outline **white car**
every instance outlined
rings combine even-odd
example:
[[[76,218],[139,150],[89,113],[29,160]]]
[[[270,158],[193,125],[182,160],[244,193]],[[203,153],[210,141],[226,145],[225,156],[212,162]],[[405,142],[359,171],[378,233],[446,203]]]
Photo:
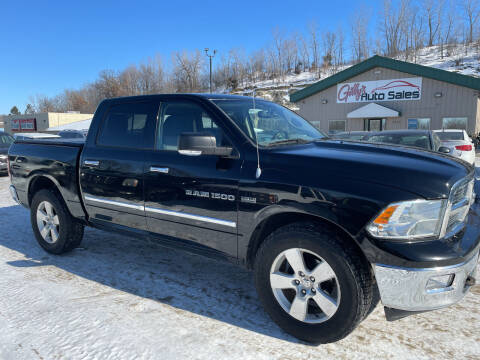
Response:
[[[475,163],[475,148],[472,139],[468,135],[465,130],[455,129],[445,129],[441,130],[434,130],[434,131],[440,139],[443,146],[447,147],[451,150],[450,155],[454,156],[468,162],[468,163],[473,164]]]

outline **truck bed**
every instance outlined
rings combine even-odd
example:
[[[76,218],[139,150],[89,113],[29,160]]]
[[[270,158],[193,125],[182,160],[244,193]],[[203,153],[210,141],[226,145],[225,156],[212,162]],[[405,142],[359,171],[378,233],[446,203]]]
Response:
[[[66,204],[72,215],[78,218],[84,218],[85,216],[79,195],[79,178],[78,169],[79,159],[84,143],[82,140],[74,139],[64,139],[60,140],[56,139],[33,139],[29,140],[16,140],[11,146],[9,150],[9,159],[11,164],[12,182],[17,191],[20,202],[25,206],[29,208],[31,199],[28,196],[28,190],[36,184],[37,179],[46,177],[53,183],[60,192],[65,200]]]

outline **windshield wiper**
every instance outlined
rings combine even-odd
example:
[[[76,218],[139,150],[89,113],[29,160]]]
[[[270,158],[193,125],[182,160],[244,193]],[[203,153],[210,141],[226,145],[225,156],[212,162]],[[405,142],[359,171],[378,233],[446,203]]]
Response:
[[[312,140],[309,140],[298,138],[294,139],[288,139],[275,141],[268,144],[267,146],[275,146],[279,145],[296,144],[304,144],[312,142]]]

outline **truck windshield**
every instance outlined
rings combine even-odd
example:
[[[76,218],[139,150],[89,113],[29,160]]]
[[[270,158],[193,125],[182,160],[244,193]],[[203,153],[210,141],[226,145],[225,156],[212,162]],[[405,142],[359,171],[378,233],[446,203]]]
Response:
[[[327,136],[319,131],[307,121],[298,115],[288,109],[274,103],[257,99],[247,98],[245,99],[212,99],[212,101],[226,113],[240,128],[247,136],[255,142],[257,138],[259,145],[266,146],[282,145],[291,143],[294,144],[310,142],[317,139],[325,138]]]

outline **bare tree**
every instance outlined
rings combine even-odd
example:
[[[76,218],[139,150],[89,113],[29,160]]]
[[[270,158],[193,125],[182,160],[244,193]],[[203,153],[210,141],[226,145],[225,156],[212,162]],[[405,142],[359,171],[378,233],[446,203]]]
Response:
[[[64,111],[78,111],[83,113],[87,113],[90,107],[87,100],[84,97],[81,91],[71,90],[65,90],[63,94]]]
[[[137,82],[138,80],[138,87],[140,94],[148,94],[159,93],[163,90],[164,74],[161,58],[158,54],[153,58],[148,58],[146,62],[141,64],[139,68]]]
[[[387,55],[392,56],[396,56],[402,48],[402,46],[405,41],[405,35],[403,31],[405,27],[410,0],[401,0],[397,7],[393,6],[391,0],[384,0],[384,4],[381,19],[380,27],[384,37],[386,52]]]
[[[410,17],[410,26],[409,24],[410,32],[410,46],[413,53],[413,60],[416,64],[417,58],[418,50],[422,48],[424,44],[424,18],[420,15],[419,15],[417,11],[412,11]]]
[[[452,39],[450,38],[454,35],[455,27],[454,22],[455,24],[456,15],[455,6],[453,0],[451,0],[445,13],[444,19],[441,23],[440,31],[439,39],[440,37],[440,50],[442,60],[444,55],[444,47],[450,43]]]
[[[332,32],[326,32],[322,34],[322,44],[323,50],[322,63],[322,67],[324,71],[333,70],[333,66],[337,64],[337,57],[336,59],[338,48],[338,39],[336,34]]]
[[[316,23],[313,22],[308,25],[308,29],[310,41],[310,45],[312,57],[311,70],[315,70],[319,67],[320,63],[320,43],[317,31],[317,27]]]
[[[137,69],[136,65],[130,65],[124,70],[119,74],[119,79],[123,92],[127,95],[139,95],[141,92],[139,88],[140,78],[139,70]]]
[[[480,14],[480,7],[479,0],[463,0],[461,7],[464,18],[466,22],[467,28],[466,33],[466,37],[465,41],[468,43],[472,43],[474,39],[474,31],[478,22]]]
[[[440,34],[444,4],[444,0],[423,0],[422,6],[424,10],[424,14],[427,30],[427,46],[432,46],[438,42]]]
[[[345,38],[343,29],[340,24],[337,30],[337,42],[335,58],[335,70],[337,70],[339,66],[343,64],[344,62],[345,41]]]
[[[309,69],[311,65],[311,62],[310,51],[307,39],[306,40],[304,36],[300,35],[299,40],[300,54],[301,60],[303,67],[303,71],[305,71]]]
[[[25,114],[33,114],[35,112],[33,107],[32,104],[28,103],[26,106],[24,113]]]
[[[284,41],[283,46],[283,53],[284,73],[288,73],[297,68],[298,58],[298,51],[297,34],[294,33],[288,38]]]
[[[275,52],[275,56],[274,60],[276,64],[276,68],[278,72],[278,76],[283,80],[286,72],[285,55],[284,57],[285,45],[285,41],[286,43],[285,37],[282,31],[276,28],[272,31],[273,39],[273,48]]]
[[[370,16],[366,10],[362,9],[355,13],[351,20],[351,37],[352,55],[354,61],[359,62],[369,57],[369,48],[368,29],[370,20]]]
[[[58,97],[56,98],[49,98],[49,97],[45,95],[40,95],[38,94],[33,97],[30,98],[30,102],[35,110],[35,112],[54,112],[59,111],[59,104]]]
[[[186,51],[173,53],[172,57],[173,67],[173,80],[176,90],[180,92],[193,92],[201,90],[200,83],[200,73],[203,63],[203,57],[199,50],[192,52],[188,52]]]

